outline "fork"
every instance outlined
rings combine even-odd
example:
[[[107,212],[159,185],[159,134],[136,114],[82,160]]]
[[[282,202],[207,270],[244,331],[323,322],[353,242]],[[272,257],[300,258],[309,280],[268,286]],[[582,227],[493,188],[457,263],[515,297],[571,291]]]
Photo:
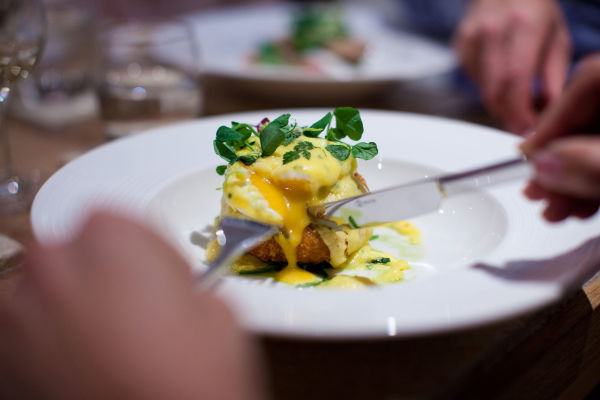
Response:
[[[197,273],[196,278],[198,279],[200,288],[207,288],[212,286],[235,260],[258,244],[274,234],[278,229],[276,226],[264,224],[254,221],[230,217],[221,218],[216,234],[217,241],[221,248],[217,259],[208,266],[207,270]]]

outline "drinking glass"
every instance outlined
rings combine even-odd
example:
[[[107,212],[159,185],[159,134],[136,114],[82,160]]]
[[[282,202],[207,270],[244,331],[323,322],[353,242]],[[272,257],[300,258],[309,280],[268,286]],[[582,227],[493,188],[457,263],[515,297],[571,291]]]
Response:
[[[100,46],[101,58],[97,90],[105,133],[108,138],[116,138],[165,124],[197,117],[201,113],[202,99],[198,78],[199,72],[199,51],[191,26],[183,20],[151,20],[108,24],[102,28]]]
[[[12,214],[20,212],[28,208],[35,193],[37,183],[15,174],[12,165],[5,121],[8,100],[12,85],[16,81],[27,78],[38,61],[45,39],[46,24],[44,10],[39,0],[0,0],[0,139],[1,143],[0,158],[0,214]]]
[[[43,53],[31,77],[18,85],[18,93],[14,92],[10,107],[11,115],[28,122],[42,127],[47,131],[61,132],[68,127],[89,119],[97,113],[97,105],[94,89],[94,69],[97,63],[95,40],[97,21],[94,2],[87,0],[43,0],[47,23],[46,39]]]

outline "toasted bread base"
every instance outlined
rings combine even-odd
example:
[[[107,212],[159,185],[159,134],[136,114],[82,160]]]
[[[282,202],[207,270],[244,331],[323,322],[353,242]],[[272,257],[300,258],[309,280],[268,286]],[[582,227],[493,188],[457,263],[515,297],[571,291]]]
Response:
[[[330,250],[315,227],[309,225],[304,229],[301,241],[297,249],[297,263],[313,264],[326,263],[331,262]],[[280,245],[272,238],[253,248],[249,253],[254,256],[265,262],[285,263],[287,260]],[[358,184],[363,186],[364,191],[368,191],[365,179],[358,172],[353,175]]]
[[[304,229],[301,241],[297,249],[297,263],[316,264],[330,262],[330,251],[315,228],[309,225]],[[252,255],[265,262],[288,262],[280,245],[272,238],[260,244],[249,252]]]

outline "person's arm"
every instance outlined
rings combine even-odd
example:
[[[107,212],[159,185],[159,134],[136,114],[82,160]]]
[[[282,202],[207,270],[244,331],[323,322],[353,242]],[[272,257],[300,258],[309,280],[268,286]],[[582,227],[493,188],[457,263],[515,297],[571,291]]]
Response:
[[[24,278],[12,302],[0,310],[0,396],[18,393],[20,398],[95,399],[263,399],[260,364],[251,341],[236,324],[229,310],[211,294],[197,292],[187,263],[160,238],[140,225],[109,214],[98,214],[90,219],[78,237],[66,245],[32,248],[24,269]]]
[[[563,96],[544,113],[534,133],[521,144],[522,151],[532,158],[535,168],[535,176],[525,190],[525,194],[532,199],[546,200],[548,204],[543,214],[549,221],[560,221],[570,216],[587,217],[596,213],[600,203],[600,54],[588,56],[576,69],[574,75]]]
[[[560,9],[554,0],[471,0],[455,34],[454,42],[459,58],[467,72],[479,86],[484,103],[491,113],[502,121],[508,130],[523,135],[534,126],[538,114],[538,100],[534,91],[534,82],[539,78],[542,103],[548,104],[557,99],[563,88],[570,60],[570,38]]]

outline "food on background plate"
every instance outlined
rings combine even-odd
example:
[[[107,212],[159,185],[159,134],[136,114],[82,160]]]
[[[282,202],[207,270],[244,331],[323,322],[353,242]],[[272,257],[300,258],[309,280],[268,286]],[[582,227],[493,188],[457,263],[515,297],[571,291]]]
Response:
[[[365,44],[350,35],[349,30],[343,20],[342,15],[338,7],[319,5],[305,6],[297,10],[292,19],[289,36],[284,38],[263,43],[253,57],[253,62],[261,64],[302,66],[318,68],[318,63],[311,62],[311,56],[319,52],[325,52],[335,55],[339,61],[351,64],[357,64],[361,62],[365,49]]]
[[[301,127],[285,113],[272,121],[265,119],[257,126],[232,121],[231,127],[222,126],[218,129],[214,143],[215,152],[229,163],[217,167],[217,172],[224,176],[223,192],[220,217],[231,216],[251,219],[281,227],[280,231],[270,239],[260,244],[237,261],[232,269],[241,275],[265,275],[290,285],[343,287],[352,288],[403,280],[403,271],[409,268],[408,263],[372,248],[369,243],[373,236],[372,228],[349,227],[337,232],[313,221],[307,211],[308,206],[360,195],[368,191],[367,184],[357,172],[357,158],[369,160],[379,153],[374,142],[359,142],[352,145],[345,143],[342,139],[360,140],[363,133],[363,124],[358,110],[341,106],[310,126]],[[407,222],[389,225],[416,243],[420,242],[419,231]],[[219,250],[217,242],[212,240],[207,249],[207,257],[214,260]],[[347,223],[353,223],[349,215]]]

